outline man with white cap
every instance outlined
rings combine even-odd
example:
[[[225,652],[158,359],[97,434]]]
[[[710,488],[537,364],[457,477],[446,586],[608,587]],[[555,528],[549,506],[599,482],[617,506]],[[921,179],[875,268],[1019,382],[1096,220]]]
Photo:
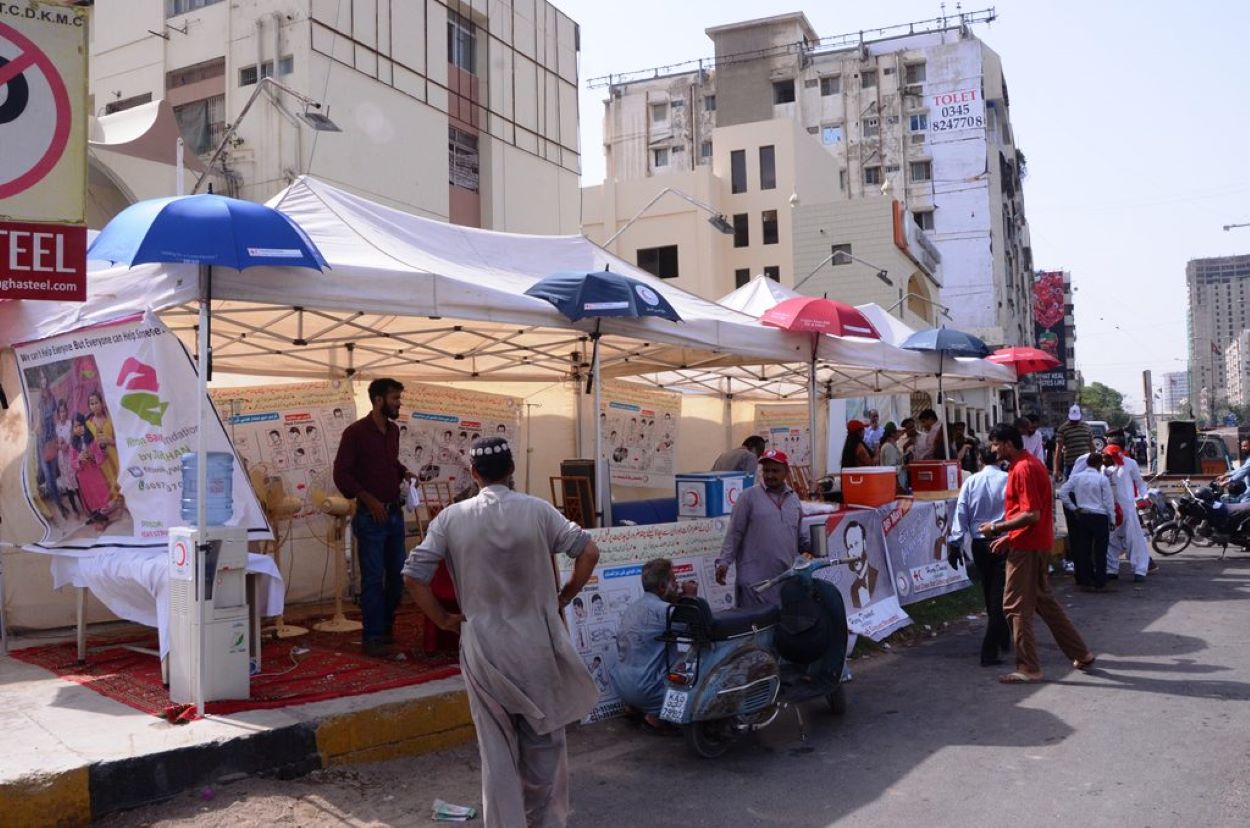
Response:
[[[473,498],[448,506],[431,522],[424,541],[411,552],[402,571],[418,608],[439,628],[461,634],[460,661],[481,756],[484,824],[501,828],[523,825],[564,826],[569,817],[569,782],[564,726],[587,716],[599,697],[598,689],[573,646],[560,615],[589,579],[600,555],[589,535],[545,501],[513,491],[507,483],[515,468],[508,440],[495,436],[475,440],[470,450],[471,474],[482,490]],[[428,588],[440,560],[447,563],[463,615],[448,613]],[[557,594],[551,556],[565,554],[576,561],[570,579]]]
[[[755,592],[752,585],[779,575],[791,566],[799,553],[810,549],[810,540],[800,530],[802,511],[799,498],[787,484],[788,458],[784,452],[771,448],[762,454],[759,461],[760,478],[758,484],[745,490],[733,507],[728,530],[716,563],[716,581],[721,584],[725,583],[729,565],[734,564],[736,571],[736,607],[780,606],[780,589],[769,590],[762,594]]]
[[[1068,421],[1056,429],[1055,436],[1056,442],[1053,465],[1055,478],[1062,481],[1071,475],[1073,466],[1079,458],[1090,453],[1094,449],[1093,432],[1089,425],[1083,421],[1083,414],[1079,404],[1075,404],[1069,408]]]

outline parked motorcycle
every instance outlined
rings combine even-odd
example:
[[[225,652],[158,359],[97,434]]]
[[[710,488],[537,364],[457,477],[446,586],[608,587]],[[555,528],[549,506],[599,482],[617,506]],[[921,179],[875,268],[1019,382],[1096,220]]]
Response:
[[[816,571],[845,561],[799,557],[790,569],[775,578],[753,585],[758,592],[781,586],[781,608],[770,607],[713,614],[704,598],[683,598],[669,610],[667,629],[661,639],[675,646],[676,656],[670,667],[660,719],[681,726],[688,746],[698,757],[714,758],[723,754],[738,737],[770,725],[782,710],[813,699],[823,698],[836,716],[846,712],[846,699],[842,679],[848,635],[844,601],[834,584],[813,578]]]
[[[1159,525],[1152,536],[1152,546],[1159,554],[1167,556],[1178,554],[1192,543],[1221,547],[1221,559],[1225,555],[1229,546],[1239,546],[1244,551],[1250,551],[1250,504],[1230,504],[1223,501],[1224,488],[1215,482],[1196,490],[1187,479],[1182,482],[1187,494],[1169,502],[1176,517]]]

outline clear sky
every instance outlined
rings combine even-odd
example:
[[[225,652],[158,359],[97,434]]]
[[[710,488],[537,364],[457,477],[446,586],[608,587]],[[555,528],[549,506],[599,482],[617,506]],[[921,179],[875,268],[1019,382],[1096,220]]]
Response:
[[[1076,291],[1077,364],[1088,382],[1100,381],[1125,393],[1128,408],[1142,410],[1142,370],[1152,369],[1158,389],[1161,373],[1186,369],[1186,295],[1183,270],[1189,258],[1250,253],[1250,227],[1223,233],[1222,224],[1250,221],[1250,158],[1245,169],[1238,160],[1250,139],[1245,34],[1250,27],[1250,3],[1199,0],[1191,5],[1148,0],[1129,2],[1049,0],[998,0],[998,21],[973,31],[1002,57],[1017,144],[1026,155],[1025,202],[1036,268],[1071,270]],[[602,181],[604,168],[601,148],[604,89],[585,89],[586,79],[713,55],[704,29],[716,25],[801,9],[821,37],[937,17],[940,3],[911,1],[774,3],[742,0],[633,0],[624,4],[598,0],[555,0],[557,6],[581,25],[581,115],[584,185]],[[963,5],[968,12],[990,6],[972,1]]]

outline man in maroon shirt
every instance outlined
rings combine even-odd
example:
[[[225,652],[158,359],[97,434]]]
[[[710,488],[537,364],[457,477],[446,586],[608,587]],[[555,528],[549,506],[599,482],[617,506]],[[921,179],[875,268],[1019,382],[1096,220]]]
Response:
[[[402,481],[413,476],[398,460],[400,430],[394,422],[398,417],[403,386],[395,379],[383,378],[371,382],[368,388],[372,409],[367,415],[344,429],[334,464],[334,481],[341,494],[358,502],[353,524],[361,568],[361,607],[363,619],[363,647],[367,655],[385,655],[393,639],[394,614],[403,594],[402,568],[406,557],[405,530],[400,491]]]
[[[1095,658],[1052,594],[1048,574],[1048,561],[1053,542],[1053,493],[1047,470],[1037,458],[1023,450],[1023,437],[1013,425],[999,424],[990,431],[989,439],[998,459],[1009,463],[1004,520],[980,524],[979,530],[986,538],[996,538],[991,547],[991,553],[1007,555],[1004,613],[1012,625],[1017,664],[1017,670],[999,677],[1002,683],[1031,683],[1041,680],[1042,675],[1037,653],[1033,625],[1033,614],[1041,616],[1062,651],[1077,669],[1085,670],[1093,665]]]

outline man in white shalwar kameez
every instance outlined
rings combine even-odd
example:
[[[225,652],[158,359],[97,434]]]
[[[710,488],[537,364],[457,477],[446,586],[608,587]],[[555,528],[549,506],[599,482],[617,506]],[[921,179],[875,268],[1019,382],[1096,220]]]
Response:
[[[1108,575],[1117,575],[1119,571],[1119,558],[1122,553],[1126,555],[1132,567],[1135,581],[1144,581],[1151,563],[1148,541],[1137,515],[1136,500],[1146,495],[1146,488],[1137,463],[1125,455],[1121,447],[1113,444],[1106,447],[1104,453],[1108,475],[1120,514],[1120,522],[1111,533],[1108,546]]]
[[[565,826],[569,815],[569,786],[564,726],[587,716],[600,694],[570,640],[560,614],[590,577],[600,554],[588,534],[545,501],[512,491],[506,484],[515,467],[508,442],[499,436],[476,440],[470,452],[473,478],[482,489],[476,497],[448,506],[431,522],[424,541],[410,553],[403,571],[412,596],[426,617],[442,629],[461,633],[460,660],[481,754],[484,822],[487,827]],[[448,614],[428,588],[439,562],[446,561],[463,615]],[[552,555],[564,554],[576,560],[571,578],[557,594]]]

